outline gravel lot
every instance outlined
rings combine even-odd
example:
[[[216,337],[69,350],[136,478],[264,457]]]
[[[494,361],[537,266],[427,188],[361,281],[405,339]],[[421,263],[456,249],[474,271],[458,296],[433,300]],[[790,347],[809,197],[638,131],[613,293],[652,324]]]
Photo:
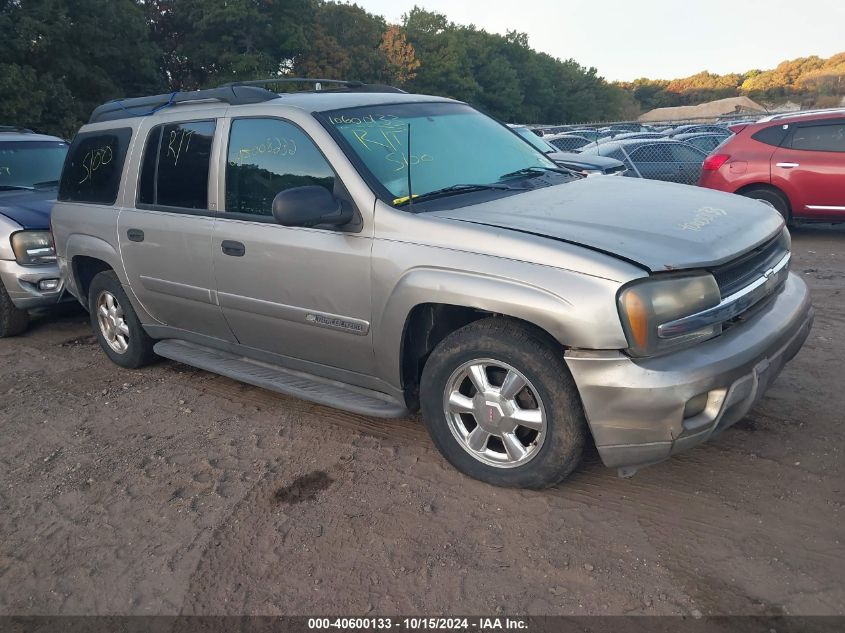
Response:
[[[795,269],[811,284],[817,309],[816,325],[803,351],[789,364],[758,408],[715,441],[621,481],[590,453],[580,470],[560,487],[542,492],[497,489],[460,476],[435,452],[418,420],[381,421],[347,414],[281,396],[171,362],[132,372],[111,365],[96,345],[83,313],[38,322],[27,335],[0,344],[0,614],[436,614],[440,613],[575,614],[845,614],[843,500],[845,404],[845,226],[820,226],[794,230]]]

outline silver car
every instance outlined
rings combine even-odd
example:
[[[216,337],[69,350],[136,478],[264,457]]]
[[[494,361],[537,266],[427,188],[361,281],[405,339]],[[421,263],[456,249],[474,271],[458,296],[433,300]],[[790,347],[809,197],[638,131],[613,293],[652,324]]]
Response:
[[[263,387],[360,414],[393,418],[419,410],[434,442],[448,460],[466,474],[497,485],[539,487],[558,483],[577,467],[586,443],[593,440],[604,463],[625,475],[693,446],[734,424],[748,412],[807,337],[814,317],[806,285],[790,271],[790,238],[780,215],[757,201],[687,186],[625,178],[583,178],[559,167],[504,126],[459,101],[342,83],[332,90],[278,94],[258,86],[234,85],[206,91],[130,99],[100,106],[72,143],[52,220],[57,252],[70,291],[87,307],[103,351],[117,364],[135,369],[162,356]]]
[[[68,145],[64,140],[53,136],[38,134],[26,129],[0,126],[0,338],[18,335],[27,329],[31,312],[52,308],[66,297],[62,283],[49,230],[50,211],[55,201],[58,182]]]

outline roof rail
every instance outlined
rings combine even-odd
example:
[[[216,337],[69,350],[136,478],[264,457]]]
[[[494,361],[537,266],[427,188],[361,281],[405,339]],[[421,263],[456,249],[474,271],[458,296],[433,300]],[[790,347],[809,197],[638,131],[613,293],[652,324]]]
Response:
[[[231,105],[240,105],[263,102],[278,98],[279,95],[263,88],[244,85],[234,84],[211,89],[182,92],[177,91],[172,93],[151,96],[114,100],[100,105],[93,111],[88,124],[106,121],[145,116],[153,114],[164,108],[180,103],[210,100],[215,100],[227,103]]]
[[[356,92],[405,93],[405,91],[392,86],[381,84],[367,84],[360,81],[351,81],[331,79],[308,78],[298,77],[280,77],[274,78],[233,82],[221,85],[220,88],[228,88],[236,86],[265,86],[277,84],[300,83],[314,84],[314,91],[325,91],[323,85],[338,86],[338,88],[331,88],[328,90],[340,90]]]
[[[757,123],[766,123],[787,118],[812,116],[816,115],[842,113],[845,114],[845,108],[841,107],[837,107],[835,108],[831,108],[810,110],[778,113],[769,115],[757,120]]]
[[[28,128],[18,126],[10,125],[0,125],[0,132],[6,132],[29,133],[34,134],[34,131]]]

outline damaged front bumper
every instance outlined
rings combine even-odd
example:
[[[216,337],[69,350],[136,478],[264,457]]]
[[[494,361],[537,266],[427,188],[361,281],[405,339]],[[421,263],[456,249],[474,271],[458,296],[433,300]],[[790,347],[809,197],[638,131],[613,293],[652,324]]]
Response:
[[[29,310],[53,306],[62,301],[70,301],[74,299],[64,292],[64,284],[57,265],[23,266],[14,261],[8,260],[0,260],[0,281],[4,286],[13,304],[21,310]]]
[[[747,322],[736,325],[718,337],[685,350],[654,358],[635,359],[617,351],[602,352],[571,350],[566,354],[566,361],[577,385],[597,448],[605,465],[618,468],[623,476],[631,475],[641,467],[661,461],[678,452],[693,447],[742,419],[761,397],[783,367],[799,350],[808,336],[813,320],[813,310],[807,286],[797,275],[790,274],[782,290]]]

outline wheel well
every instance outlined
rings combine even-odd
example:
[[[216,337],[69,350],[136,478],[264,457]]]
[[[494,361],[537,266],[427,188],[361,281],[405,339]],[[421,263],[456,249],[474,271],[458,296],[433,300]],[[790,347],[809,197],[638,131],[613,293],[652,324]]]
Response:
[[[415,306],[407,318],[403,335],[400,361],[403,387],[408,408],[413,411],[419,409],[419,384],[423,369],[428,358],[435,347],[451,333],[475,321],[488,317],[497,316],[534,325],[526,321],[509,316],[469,307],[445,304],[426,303]],[[555,345],[559,345],[555,339],[543,329],[539,328]]]
[[[72,263],[72,268],[81,303],[87,308],[88,298],[88,292],[91,282],[95,276],[101,272],[112,270],[111,266],[101,260],[85,256],[78,256],[73,258]]]
[[[744,195],[753,190],[767,190],[775,193],[781,196],[786,204],[791,215],[792,211],[792,207],[791,202],[787,194],[779,188],[773,185],[766,183],[754,183],[743,186],[734,192],[739,195]]]

